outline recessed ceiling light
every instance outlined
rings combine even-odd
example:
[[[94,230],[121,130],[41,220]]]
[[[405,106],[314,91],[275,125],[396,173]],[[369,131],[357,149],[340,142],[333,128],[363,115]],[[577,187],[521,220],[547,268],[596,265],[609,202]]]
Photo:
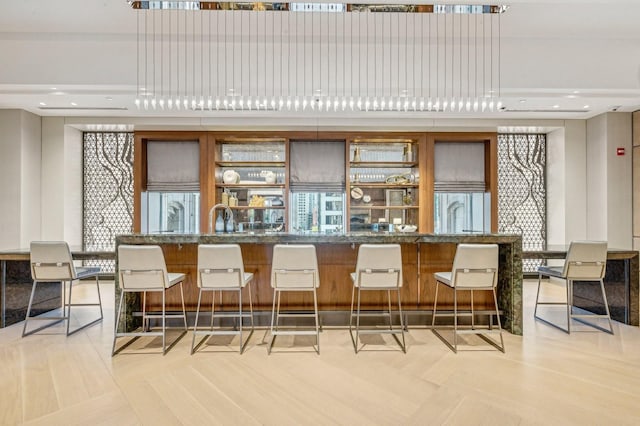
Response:
[[[57,90],[57,87],[51,87],[50,90]]]
[[[71,102],[72,107],[73,106],[77,106],[77,103],[75,102]]]
[[[519,102],[521,103],[525,103],[526,101],[526,99],[520,99]]]
[[[560,108],[560,106],[556,104],[557,105],[553,105],[553,108],[556,109]]]
[[[581,92],[578,90],[574,90],[573,92],[574,94],[578,94]]]
[[[50,94],[55,95],[63,95],[66,93],[62,91],[55,91]]]
[[[588,109],[589,107],[589,105],[584,105],[583,107],[584,109]]]
[[[46,103],[44,102],[39,102],[39,105],[44,106],[46,106]]]
[[[565,97],[572,99],[578,97],[575,95],[568,95]]]
[[[107,96],[105,99],[109,101],[111,101],[114,99],[110,96]]]

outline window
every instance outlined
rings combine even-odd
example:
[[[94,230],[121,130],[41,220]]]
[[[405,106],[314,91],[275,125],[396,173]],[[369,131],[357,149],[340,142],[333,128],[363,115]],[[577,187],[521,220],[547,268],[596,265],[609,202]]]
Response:
[[[200,196],[199,192],[169,192],[151,191],[142,194],[142,226],[141,228],[143,233],[167,233],[190,234],[199,232],[200,214]]]
[[[440,234],[473,233],[485,233],[490,232],[490,210],[489,193],[475,192],[465,192],[463,193],[436,193],[434,203],[434,232]]]
[[[344,192],[293,192],[291,195],[290,223],[292,232],[307,233],[341,233],[345,230],[344,211],[345,196]]]

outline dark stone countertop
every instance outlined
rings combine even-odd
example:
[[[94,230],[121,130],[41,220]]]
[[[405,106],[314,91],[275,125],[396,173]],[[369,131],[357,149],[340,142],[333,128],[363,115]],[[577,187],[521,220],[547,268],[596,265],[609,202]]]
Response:
[[[134,234],[120,235],[116,237],[117,244],[166,244],[177,243],[188,244],[233,242],[238,243],[262,243],[266,244],[283,243],[308,243],[331,244],[368,243],[469,243],[515,243],[521,241],[521,236],[509,234],[423,234],[394,232],[366,233],[356,232],[344,234],[308,234],[274,233],[260,234],[240,233],[200,234]]]

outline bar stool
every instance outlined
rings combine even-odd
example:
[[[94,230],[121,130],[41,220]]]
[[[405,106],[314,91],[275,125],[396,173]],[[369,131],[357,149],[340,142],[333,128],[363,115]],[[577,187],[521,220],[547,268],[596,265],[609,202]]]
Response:
[[[402,286],[402,261],[400,244],[362,244],[359,248],[355,273],[350,274],[353,283],[349,330],[356,354],[358,353],[358,341],[360,334],[391,334],[397,342],[404,353],[406,353],[406,349],[400,290]],[[361,312],[361,295],[362,291],[386,291],[388,301],[388,312]],[[388,316],[389,324],[389,330],[375,328],[361,329],[360,322],[361,316]],[[400,328],[393,328],[391,301],[391,291],[397,292],[398,304],[398,310],[400,321]],[[355,338],[353,334],[353,317],[356,317]],[[354,303],[357,290],[357,309],[354,314]],[[401,334],[402,342],[398,339],[397,334]]]
[[[501,326],[500,315],[497,302],[496,291],[498,271],[498,244],[458,244],[451,272],[438,272],[434,274],[436,281],[436,289],[432,321],[432,331],[456,354],[458,350],[458,334],[476,334],[484,340],[504,353],[505,352]],[[492,291],[498,325],[498,330],[494,330],[492,324],[492,316],[494,312],[489,313],[489,324],[487,328],[478,328],[475,324],[475,315],[473,303],[473,291]],[[454,290],[454,313],[437,313],[438,290],[440,283]],[[453,316],[454,320],[453,329],[453,344],[446,340],[435,326],[436,316]],[[471,303],[470,310],[461,312],[458,309],[457,293],[461,291],[469,291],[471,296]],[[458,316],[471,316],[471,326],[462,330],[458,322]],[[500,345],[486,335],[491,333],[499,333],[500,339]]]
[[[606,270],[607,246],[607,241],[572,241],[563,266],[542,266],[538,268],[538,286],[534,314],[535,318],[570,334],[571,330],[571,320],[575,319],[582,323],[607,333],[614,334],[611,321],[609,308],[603,281]],[[603,301],[605,314],[590,313],[586,314],[573,314],[573,288],[576,282],[599,282]],[[566,302],[539,302],[540,285],[542,276],[558,278],[563,280],[566,286],[567,298]],[[565,305],[567,312],[567,330],[537,315],[538,305]],[[609,326],[609,330],[584,320],[592,318],[607,318]]]
[[[240,343],[238,352],[242,353],[254,330],[254,324],[251,287],[250,283],[254,274],[245,272],[240,246],[236,244],[221,244],[219,245],[198,245],[198,267],[197,284],[199,288],[199,294],[191,350],[192,355],[205,339],[195,346],[196,335],[239,335]],[[197,330],[202,296],[205,291],[212,292],[213,298],[211,316],[211,330]],[[238,312],[215,312],[215,291],[220,291],[220,303],[222,308],[222,292],[238,292]],[[238,330],[214,330],[214,317],[230,317],[238,319]],[[242,290],[248,286],[250,314],[243,312]],[[251,327],[249,335],[243,345],[243,320],[248,316],[251,321]]]
[[[316,352],[320,354],[318,303],[317,302],[317,289],[319,285],[319,278],[315,245],[286,245],[276,244],[273,249],[273,253],[271,277],[271,285],[274,291],[270,332],[271,336],[267,351],[270,355],[276,336],[281,335],[316,335]],[[280,297],[282,292],[313,292],[314,310],[313,314],[302,312],[294,312],[280,313]],[[285,330],[279,329],[279,321],[281,317],[313,317],[315,321],[315,330],[293,330],[289,328]]]
[[[162,354],[166,354],[167,350],[174,346],[187,331],[187,324],[184,300],[183,282],[187,276],[183,273],[168,273],[162,249],[156,245],[119,245],[118,250],[118,275],[121,291],[116,320],[112,351],[112,356],[119,352],[132,343],[138,338],[144,336],[162,336]],[[123,313],[123,301],[126,293],[143,293],[142,319],[143,323],[141,332],[118,332],[121,317]],[[182,303],[182,313],[166,314],[166,291],[179,283]],[[167,348],[166,343],[166,321],[170,318],[182,318],[184,322],[184,332]],[[146,311],[146,292],[162,292],[162,309],[160,313],[150,313]],[[161,318],[161,331],[155,332],[145,330],[151,330],[149,320]],[[135,337],[116,351],[116,340],[120,337]]]
[[[75,267],[72,258],[68,244],[63,241],[33,241],[30,245],[30,266],[33,283],[23,328],[22,337],[26,336],[66,320],[66,335],[68,336],[98,322],[103,319],[103,313],[99,285],[100,267]],[[38,283],[52,283],[60,281],[62,288],[62,316],[56,317],[47,316],[31,317],[31,312]],[[75,282],[81,279],[95,277],[98,303],[72,303],[72,290]],[[71,307],[86,306],[99,306],[100,317],[89,322],[72,331],[70,329]],[[28,321],[55,321],[27,332]],[[69,282],[69,295],[67,300],[66,293],[66,282]]]

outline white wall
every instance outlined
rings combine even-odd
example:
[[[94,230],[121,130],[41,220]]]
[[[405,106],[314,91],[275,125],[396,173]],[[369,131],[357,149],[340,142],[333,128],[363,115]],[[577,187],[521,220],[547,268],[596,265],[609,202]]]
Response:
[[[20,244],[20,211],[21,205],[20,200],[22,192],[21,179],[21,133],[20,124],[21,110],[0,110],[0,183],[0,198],[1,202],[0,215],[0,248],[17,248]]]
[[[39,238],[41,228],[40,224],[41,208],[40,198],[41,154],[40,148],[41,132],[41,118],[28,112],[19,110],[0,110],[0,178],[3,183],[0,187],[0,197],[2,204],[0,211],[0,248],[5,249],[27,247],[31,240]]]
[[[64,117],[42,117],[42,205],[47,207],[42,216],[42,238],[46,240],[62,240],[64,235],[64,189],[63,184],[65,169],[64,147],[65,143],[64,136]]]
[[[64,231],[63,237],[70,245],[77,246],[82,246],[83,238],[83,143],[83,136],[82,131],[65,125],[64,130],[64,139],[65,143],[64,148],[65,167],[64,184],[65,197],[64,195],[65,210],[63,227]]]
[[[632,140],[631,113],[607,113],[595,117],[587,121],[587,220],[587,238],[597,240],[607,240],[610,247],[628,249],[632,247],[633,240],[632,225],[632,155],[616,156],[616,147],[624,147],[627,152],[631,152]]]
[[[633,168],[633,233],[634,238],[633,247],[634,250],[640,250],[640,111],[633,112],[633,152],[632,156]]]
[[[546,164],[546,178],[547,198],[546,202],[547,214],[547,244],[554,245],[564,244],[567,224],[565,220],[566,214],[566,192],[565,137],[565,129],[561,128],[548,133],[547,135]]]
[[[25,111],[21,111],[21,131],[22,135],[21,176],[22,185],[21,202],[21,230],[20,247],[28,247],[30,241],[40,238],[41,232],[41,140],[42,136],[41,117]]]
[[[606,178],[608,199],[606,204],[607,208],[607,237],[610,247],[630,249],[633,245],[633,204],[632,197],[633,191],[632,166],[632,118],[630,113],[607,113],[607,141],[606,152],[607,174]],[[625,156],[619,156],[615,153],[618,147],[625,148]]]
[[[602,114],[587,120],[587,144],[586,148],[588,173],[586,177],[588,190],[587,197],[587,238],[597,240],[607,240],[607,211],[606,204],[608,199],[606,182],[607,174],[606,149],[607,143],[607,121],[606,114]]]
[[[73,246],[81,246],[82,240],[82,132],[74,128],[65,125],[65,117],[42,117],[42,204],[46,209],[42,216],[42,238],[49,240],[64,240]]]
[[[573,240],[586,239],[587,231],[587,191],[586,130],[586,120],[566,120],[563,128],[552,131],[547,134],[547,166],[546,170],[547,192],[547,241],[549,245],[564,245]]]

